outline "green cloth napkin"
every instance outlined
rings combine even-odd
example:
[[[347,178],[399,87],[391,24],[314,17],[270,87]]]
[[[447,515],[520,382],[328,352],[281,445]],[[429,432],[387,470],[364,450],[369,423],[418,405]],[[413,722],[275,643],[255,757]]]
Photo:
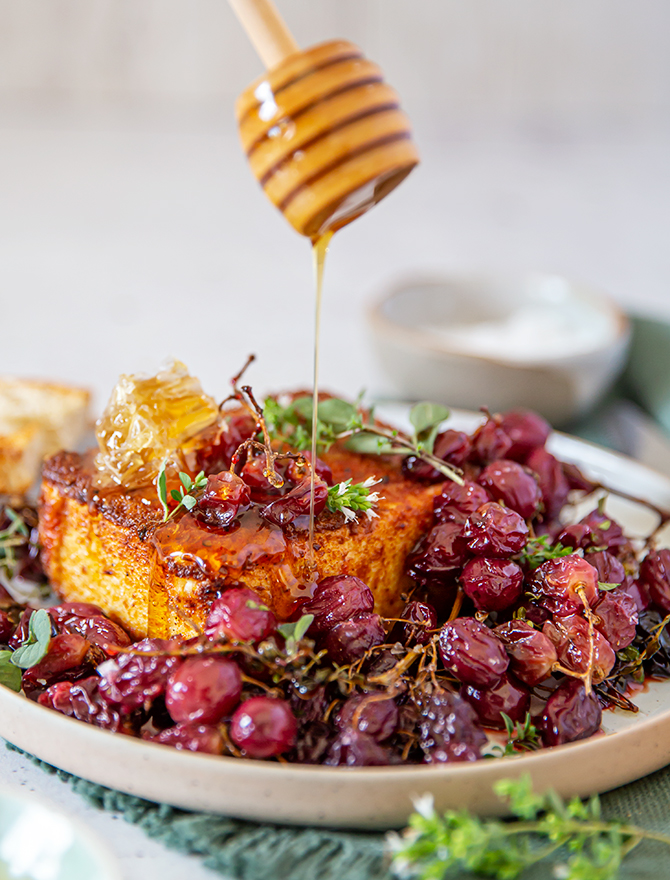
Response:
[[[632,318],[633,333],[628,360],[619,386],[622,392],[637,403],[652,416],[666,431],[670,432],[670,324],[659,320],[637,317]]]

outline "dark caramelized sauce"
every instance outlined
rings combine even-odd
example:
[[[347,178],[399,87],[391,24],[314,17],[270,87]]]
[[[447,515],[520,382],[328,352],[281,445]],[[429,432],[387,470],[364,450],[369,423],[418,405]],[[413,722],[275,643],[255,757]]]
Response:
[[[158,553],[158,562],[167,568],[193,576],[194,569],[198,570],[206,577],[227,576],[233,578],[250,566],[266,562],[279,562],[286,552],[286,542],[282,529],[263,520],[257,508],[251,508],[230,528],[225,530],[209,527],[200,522],[192,513],[187,512],[178,518],[157,527],[151,538]]]

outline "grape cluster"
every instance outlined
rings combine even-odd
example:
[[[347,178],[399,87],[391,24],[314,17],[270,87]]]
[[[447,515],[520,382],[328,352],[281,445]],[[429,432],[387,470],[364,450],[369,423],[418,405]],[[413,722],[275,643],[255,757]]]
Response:
[[[242,757],[347,766],[475,761],[481,757],[489,730],[510,730],[510,723],[536,732],[532,746],[553,746],[587,737],[600,729],[603,707],[625,701],[625,683],[648,672],[670,676],[670,638],[662,628],[664,615],[670,615],[670,550],[648,547],[641,561],[620,526],[598,507],[570,526],[558,519],[571,490],[588,491],[592,486],[574,467],[561,463],[544,448],[550,426],[536,414],[518,410],[490,417],[471,435],[447,430],[435,439],[434,453],[464,471],[464,486],[449,481],[419,458],[407,456],[401,465],[406,479],[443,484],[434,498],[433,522],[406,560],[408,598],[400,618],[384,620],[375,611],[373,593],[361,579],[345,574],[321,579],[291,621],[280,623],[258,594],[241,583],[225,584],[211,606],[202,634],[189,640],[149,638],[136,642],[95,604],[65,602],[48,609],[51,632],[43,654],[22,673],[22,687],[28,698],[81,721],[180,749]],[[206,527],[227,528],[252,504],[259,505],[266,520],[283,526],[309,510],[309,459],[285,459],[277,465],[286,486],[278,488],[268,479],[266,457],[245,452],[236,469],[211,472],[194,513]],[[0,587],[0,641],[9,653],[32,643],[34,608],[20,606]],[[239,445],[256,431],[253,419],[236,415],[211,446],[202,462],[212,469],[228,467]],[[327,464],[316,460],[317,511],[333,478]],[[659,649],[646,656],[650,643]]]

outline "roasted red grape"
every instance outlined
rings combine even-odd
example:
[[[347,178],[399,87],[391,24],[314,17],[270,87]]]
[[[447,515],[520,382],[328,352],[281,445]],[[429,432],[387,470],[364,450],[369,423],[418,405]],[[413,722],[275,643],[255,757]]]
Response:
[[[580,680],[568,678],[559,685],[549,698],[542,713],[539,724],[542,731],[542,738],[545,746],[554,746],[583,739],[593,735],[599,730],[602,719],[602,710],[598,700],[592,690],[588,695],[584,685]]]
[[[529,532],[528,527],[520,514],[495,502],[487,502],[468,518],[465,528],[465,536],[469,550],[478,556],[497,557],[506,557],[521,552],[526,544]]]
[[[547,421],[538,414],[530,410],[518,408],[504,412],[500,418],[500,427],[510,439],[512,445],[506,453],[508,458],[519,461],[525,461],[526,457],[535,449],[544,446],[551,432],[551,427]]]
[[[339,664],[352,663],[362,658],[370,648],[385,643],[385,631],[380,618],[378,614],[363,614],[351,619],[340,622],[327,632],[325,643],[326,649],[333,662]]]
[[[498,611],[510,607],[521,597],[523,586],[523,573],[520,567],[512,561],[494,558],[476,557],[468,562],[463,568],[460,580],[465,594],[471,599],[478,610],[489,611]]]
[[[550,675],[553,667],[557,660],[557,653],[554,644],[542,631],[534,628],[531,624],[524,620],[512,620],[495,628],[496,635],[503,640],[510,659],[510,668],[519,679],[531,686],[538,684]]]
[[[420,734],[419,744],[428,763],[460,762],[477,760],[486,741],[486,736],[477,724],[477,717],[471,706],[456,694],[446,690],[437,690],[421,705],[419,726]]]
[[[205,633],[211,639],[226,639],[235,641],[258,642],[267,637],[276,630],[277,622],[274,615],[255,592],[246,587],[232,587],[224,592],[224,594],[213,602],[205,626]]]
[[[487,465],[479,476],[478,481],[488,492],[494,501],[498,501],[515,511],[524,519],[530,519],[538,513],[542,497],[536,478],[516,462],[503,459]]]
[[[571,615],[587,606],[593,607],[598,599],[598,573],[582,556],[570,555],[548,560],[536,570],[533,582],[533,590],[541,596],[543,604],[552,614],[563,616]]]
[[[215,724],[232,711],[239,702],[242,690],[242,681],[240,669],[233,661],[214,657],[194,657],[186,659],[183,664],[170,675],[165,696],[165,703],[171,717],[177,722],[201,724]]]
[[[237,475],[228,471],[224,471],[207,477],[207,484],[203,494],[199,497],[195,512],[198,518],[209,524],[223,528],[229,527],[233,522],[239,513],[246,509],[251,502],[251,495],[250,490],[246,483]]]
[[[440,632],[439,641],[439,651],[445,667],[462,683],[482,687],[489,687],[498,681],[507,668],[509,663],[503,644],[489,628],[474,618],[458,618],[445,624]]]
[[[491,498],[485,489],[477,483],[466,480],[463,487],[451,481],[445,482],[442,492],[434,499],[434,515],[437,523],[450,521],[463,522],[473,513]]]
[[[480,722],[485,726],[503,730],[505,726],[501,713],[505,713],[513,722],[523,722],[530,707],[530,690],[511,675],[505,674],[493,685],[486,688],[478,688],[471,685],[464,685],[461,690],[461,695],[474,709]]]
[[[303,614],[314,614],[314,619],[309,630],[310,635],[318,636],[325,633],[338,624],[356,615],[372,611],[374,604],[374,597],[368,586],[357,577],[344,575],[325,578],[319,582],[312,598],[303,605],[301,610]]]
[[[238,707],[233,716],[230,727],[230,736],[234,743],[251,758],[265,758],[281,754],[291,749],[295,743],[297,728],[297,722],[287,702],[270,697],[259,696],[248,699]]]

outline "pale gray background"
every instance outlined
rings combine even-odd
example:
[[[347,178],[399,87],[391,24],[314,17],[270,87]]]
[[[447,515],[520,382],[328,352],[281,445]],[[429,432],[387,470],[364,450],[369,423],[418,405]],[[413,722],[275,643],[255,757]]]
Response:
[[[235,97],[262,69],[224,0],[0,0],[0,291],[3,325],[0,349],[0,373],[46,376],[89,384],[102,406],[119,372],[155,368],[169,355],[181,357],[217,396],[251,350],[260,356],[249,378],[262,390],[310,384],[313,297],[309,248],[266,201],[246,166],[236,140],[232,106]],[[351,38],[382,66],[413,121],[424,164],[386,202],[335,238],[327,271],[323,347],[323,384],[341,392],[391,391],[369,352],[363,315],[367,304],[387,283],[416,270],[554,270],[604,289],[629,309],[670,317],[670,4],[665,0],[277,0],[302,46],[338,36]],[[175,858],[118,820],[88,810],[60,784],[13,756],[0,761],[1,777],[35,788],[87,818],[111,840],[129,878],[206,878],[196,861]]]

